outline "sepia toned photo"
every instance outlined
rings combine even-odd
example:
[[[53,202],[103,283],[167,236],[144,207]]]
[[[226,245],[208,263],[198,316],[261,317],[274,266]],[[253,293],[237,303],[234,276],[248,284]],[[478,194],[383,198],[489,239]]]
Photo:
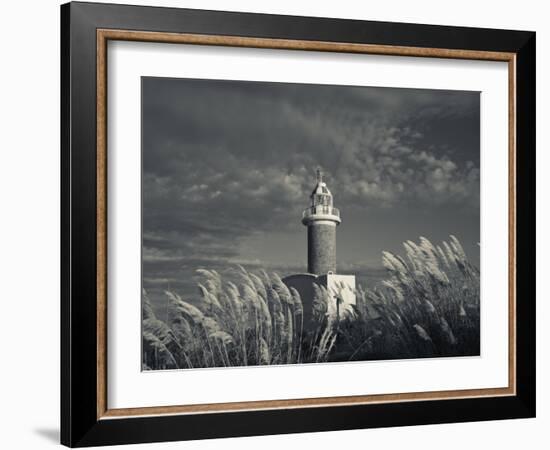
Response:
[[[142,370],[161,370],[476,356],[480,356],[480,92],[219,80],[142,77]]]

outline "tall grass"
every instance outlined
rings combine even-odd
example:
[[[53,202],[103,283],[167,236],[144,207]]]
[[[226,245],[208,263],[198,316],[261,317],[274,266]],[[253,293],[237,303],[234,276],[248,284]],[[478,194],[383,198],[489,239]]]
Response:
[[[155,316],[146,292],[143,293],[143,369],[159,369],[287,364],[326,361],[336,338],[325,315],[319,315],[314,330],[304,331],[302,302],[297,291],[286,286],[277,274],[268,275],[264,270],[256,274],[239,267],[237,272],[239,282],[226,281],[214,270],[198,270],[203,280],[199,283],[200,301],[197,306],[185,301],[176,293],[169,291],[164,292],[169,300],[167,323],[161,321]]]
[[[329,302],[335,301],[335,295],[322,286],[314,285],[312,326],[304,329],[304,313],[301,298],[296,290],[285,285],[278,274],[252,273],[239,266],[236,270],[236,282],[225,280],[214,270],[197,270],[201,280],[198,285],[199,299],[190,304],[173,291],[166,291],[168,310],[166,322],[159,320],[155,315],[146,292],[143,292],[143,369],[163,369],[288,364],[317,362],[468,355],[479,354],[479,270],[469,263],[459,241],[452,235],[449,241],[436,246],[423,237],[417,244],[411,241],[404,243],[405,257],[384,251],[383,262],[389,276],[375,289],[356,288],[356,305],[351,313],[330,321],[327,313]]]
[[[404,243],[405,257],[387,252],[383,252],[383,263],[390,276],[378,287],[369,291],[358,288],[353,315],[341,323],[337,349],[334,359],[359,360],[478,355],[480,347],[480,274],[478,269],[469,262],[457,237],[450,236],[450,240],[435,247],[429,240],[421,237],[419,243],[408,241]]]

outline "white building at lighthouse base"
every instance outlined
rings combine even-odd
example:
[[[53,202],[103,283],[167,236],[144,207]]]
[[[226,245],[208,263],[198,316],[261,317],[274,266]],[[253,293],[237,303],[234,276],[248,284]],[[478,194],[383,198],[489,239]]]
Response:
[[[341,320],[353,312],[353,307],[356,303],[356,279],[355,275],[345,275],[329,273],[317,276],[309,273],[295,274],[284,278],[283,281],[288,287],[292,287],[296,289],[300,295],[303,304],[304,326],[306,328],[314,327],[313,316],[313,301],[315,292],[314,283],[327,289],[329,296],[327,304],[327,317],[330,322],[336,321],[338,318]]]
[[[356,279],[354,275],[344,275],[328,273],[329,274],[318,276],[317,281],[318,283],[326,288],[330,297],[327,307],[327,313],[330,320],[334,320],[338,317],[341,319],[352,313],[354,308],[351,306],[356,304]]]

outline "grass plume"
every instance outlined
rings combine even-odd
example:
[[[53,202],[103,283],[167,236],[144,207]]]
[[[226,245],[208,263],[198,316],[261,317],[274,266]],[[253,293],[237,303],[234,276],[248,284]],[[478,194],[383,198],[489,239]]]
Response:
[[[218,271],[199,269],[198,298],[189,303],[173,291],[166,291],[168,313],[166,323],[156,317],[146,292],[143,292],[142,313],[143,370],[311,363],[316,362],[478,355],[480,346],[480,272],[468,260],[459,240],[452,235],[448,241],[436,246],[422,236],[418,242],[408,241],[404,243],[402,256],[384,251],[381,259],[388,275],[376,288],[366,289],[358,285],[353,313],[328,321],[328,305],[334,294],[314,283],[313,311],[313,326],[304,330],[304,308],[299,293],[293,288],[288,288],[277,273],[251,272],[240,266],[235,269],[235,281],[224,280]]]

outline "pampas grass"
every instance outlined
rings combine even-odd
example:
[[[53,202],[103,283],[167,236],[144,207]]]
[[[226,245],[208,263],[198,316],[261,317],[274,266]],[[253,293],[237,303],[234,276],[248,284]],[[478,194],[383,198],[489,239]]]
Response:
[[[199,269],[198,297],[190,303],[171,290],[164,292],[168,301],[166,323],[155,316],[146,292],[143,292],[143,370],[309,363],[318,362],[474,355],[479,354],[479,270],[470,263],[458,239],[452,235],[448,241],[436,246],[422,236],[418,242],[408,241],[403,244],[403,256],[383,251],[382,260],[388,276],[374,289],[365,289],[358,284],[353,313],[328,321],[327,308],[334,295],[322,286],[314,285],[312,320],[313,326],[305,330],[302,299],[296,290],[285,285],[277,273],[251,272],[240,266],[236,266],[234,281],[224,280],[218,271]]]
[[[357,304],[352,318],[347,319],[341,327],[338,340],[339,350],[343,356],[350,354],[349,360],[385,359],[454,356],[479,355],[480,315],[480,274],[478,269],[469,262],[457,237],[451,236],[449,241],[436,246],[422,236],[417,243],[410,241],[404,243],[404,256],[396,255],[389,252],[383,252],[383,263],[389,276],[377,288],[370,290],[357,289]]]
[[[198,285],[200,301],[194,305],[182,299],[176,292],[165,291],[168,301],[168,325],[156,318],[145,291],[143,295],[143,370],[155,369],[290,364],[326,361],[335,340],[335,334],[325,317],[320,317],[314,330],[305,333],[303,326],[303,306],[299,293],[294,289],[289,289],[282,281],[278,274],[267,274],[264,270],[256,274],[238,266],[235,274],[239,282],[224,281],[217,272],[202,269],[196,272],[203,279]]]

